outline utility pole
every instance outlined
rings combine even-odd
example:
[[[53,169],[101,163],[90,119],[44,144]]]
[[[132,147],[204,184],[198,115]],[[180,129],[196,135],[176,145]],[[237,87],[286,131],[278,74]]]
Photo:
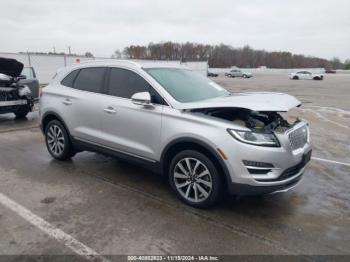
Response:
[[[71,46],[68,46],[69,55],[71,55]]]
[[[56,49],[54,45],[53,47],[53,53],[55,54],[56,53]]]
[[[30,67],[32,66],[31,63],[31,59],[29,51],[27,51],[28,63]]]

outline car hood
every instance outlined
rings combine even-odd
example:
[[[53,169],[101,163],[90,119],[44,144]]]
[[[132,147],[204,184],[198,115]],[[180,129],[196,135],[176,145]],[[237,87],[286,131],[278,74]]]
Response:
[[[21,73],[23,69],[23,64],[20,62],[14,59],[2,58],[0,56],[0,73],[3,74],[13,77],[18,77]]]
[[[176,108],[181,110],[190,109],[218,108],[243,108],[255,111],[269,111],[284,112],[288,111],[293,108],[301,105],[300,101],[294,97],[290,95],[281,93],[261,92],[248,92],[246,93],[234,93],[230,96],[220,97],[211,99],[188,103],[179,103],[173,106]]]

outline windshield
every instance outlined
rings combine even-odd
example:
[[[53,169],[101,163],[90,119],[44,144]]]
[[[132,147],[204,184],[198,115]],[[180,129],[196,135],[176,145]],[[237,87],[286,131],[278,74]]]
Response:
[[[145,70],[149,74],[160,84],[161,84],[168,93],[176,100],[180,102],[193,102],[217,97],[226,96],[230,95],[230,93],[220,86],[208,78],[202,76],[198,73],[186,69],[170,68],[150,68]]]

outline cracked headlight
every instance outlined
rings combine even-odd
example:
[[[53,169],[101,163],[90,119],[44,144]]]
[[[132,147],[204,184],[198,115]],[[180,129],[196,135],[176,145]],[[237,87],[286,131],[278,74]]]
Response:
[[[275,147],[279,147],[280,145],[278,140],[274,134],[272,133],[255,132],[251,131],[246,131],[238,130],[228,129],[228,132],[237,140],[244,143],[260,146]]]

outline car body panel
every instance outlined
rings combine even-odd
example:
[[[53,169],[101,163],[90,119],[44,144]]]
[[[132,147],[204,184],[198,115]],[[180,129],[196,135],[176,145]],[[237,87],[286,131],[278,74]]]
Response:
[[[37,78],[33,67],[24,67],[21,73],[21,75],[25,75],[27,77],[24,79],[22,79],[18,82],[23,85],[27,85],[31,91],[32,95],[32,97],[36,99],[39,98],[39,90],[40,86],[39,81]]]
[[[159,152],[161,125],[163,106],[161,105],[154,105],[144,106],[134,104],[131,99],[128,99],[106,95],[102,98],[103,104],[103,110],[110,109],[110,111],[105,111],[101,117],[101,126],[99,135],[102,144],[107,144],[111,147],[126,152],[153,160],[158,158]]]
[[[16,77],[20,76],[21,71],[22,71],[24,66],[23,63],[20,62],[14,59],[4,58],[0,57],[0,74],[2,74],[7,75],[12,77]]]
[[[261,92],[249,92],[245,93],[233,93],[231,96],[221,97],[190,103],[179,103],[173,106],[178,109],[189,109],[212,108],[228,108],[232,107],[237,108],[244,108],[256,111],[271,111],[284,112],[288,111],[293,108],[301,105],[300,101],[291,95],[279,93]]]
[[[45,111],[51,111],[57,113],[65,122],[69,130],[71,135],[77,138],[97,143],[101,142],[99,136],[101,125],[101,118],[103,115],[103,106],[101,102],[104,95],[93,93],[80,91],[67,87],[61,85],[58,91],[56,87],[50,86],[45,87],[45,95],[40,99],[41,108],[45,108]]]

